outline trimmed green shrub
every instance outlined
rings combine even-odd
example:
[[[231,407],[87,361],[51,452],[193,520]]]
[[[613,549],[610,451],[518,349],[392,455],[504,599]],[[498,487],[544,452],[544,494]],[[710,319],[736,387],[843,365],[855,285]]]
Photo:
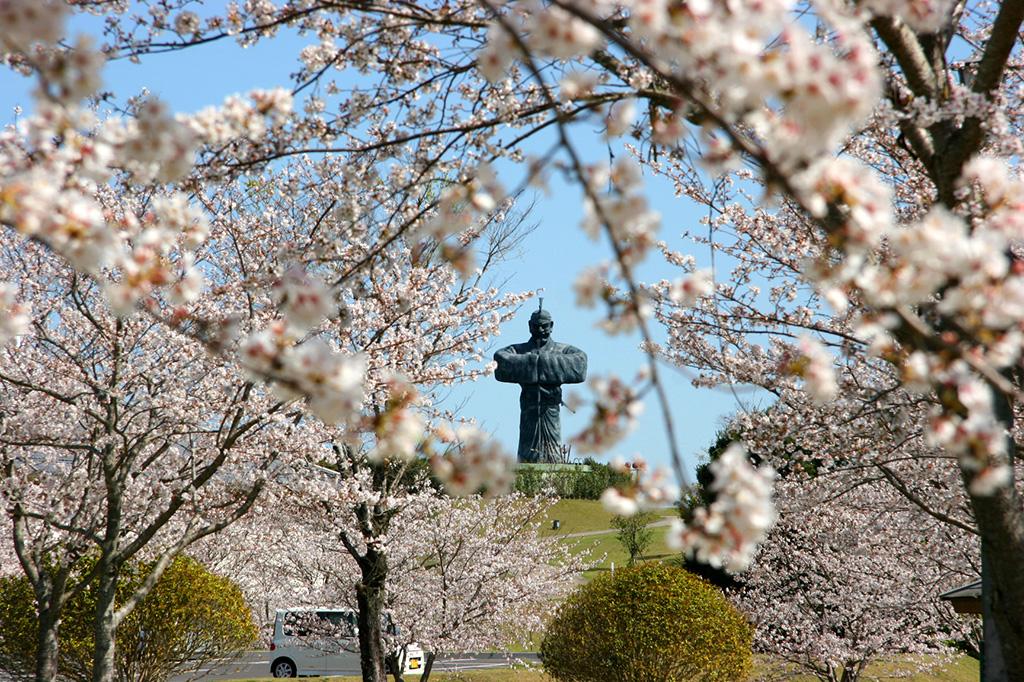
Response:
[[[22,575],[15,576],[0,576],[0,671],[16,680],[31,679],[34,675],[37,624],[33,591],[28,580]]]
[[[710,584],[676,566],[658,563],[648,563],[606,574],[579,588],[562,604],[546,631],[540,652],[546,672],[561,682],[671,682],[687,680],[726,681],[745,680],[752,672],[752,628],[738,611]]]
[[[126,618],[117,629],[116,667],[118,679],[136,682],[157,682],[167,679],[186,666],[200,666],[204,661],[233,655],[254,645],[259,633],[240,589],[230,579],[213,574],[197,561],[187,557],[178,557],[171,564],[149,594]],[[0,669],[17,678],[29,675],[34,667],[36,620],[34,598],[25,576],[0,577],[0,615],[3,625],[0,641],[0,653],[5,659]],[[88,588],[65,605],[58,637],[60,644],[58,665],[62,679],[86,682],[92,678],[94,590]],[[151,567],[143,562],[124,567],[118,587],[118,606],[142,582]]]

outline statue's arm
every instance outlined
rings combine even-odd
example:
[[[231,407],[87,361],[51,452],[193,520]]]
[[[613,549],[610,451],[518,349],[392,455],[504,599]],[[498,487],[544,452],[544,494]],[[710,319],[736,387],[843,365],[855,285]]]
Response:
[[[510,346],[495,352],[494,359],[497,365],[495,372],[495,377],[498,381],[523,384],[538,384],[538,355],[534,353],[522,354],[517,353],[514,346]]]
[[[587,356],[583,351],[573,346],[566,345],[560,352],[540,354],[538,370],[538,382],[544,384],[565,384],[580,383],[586,380],[587,366]]]

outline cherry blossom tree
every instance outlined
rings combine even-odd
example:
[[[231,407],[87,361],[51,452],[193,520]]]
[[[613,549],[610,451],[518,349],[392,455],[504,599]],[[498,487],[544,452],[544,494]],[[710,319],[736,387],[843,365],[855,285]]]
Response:
[[[452,489],[464,494],[485,488],[493,492],[507,489],[511,482],[510,460],[475,428],[451,430],[442,401],[447,386],[483,376],[485,345],[526,295],[503,294],[482,286],[490,265],[521,237],[524,214],[503,209],[486,221],[466,229],[480,238],[472,242],[465,234],[458,248],[465,251],[455,262],[444,256],[444,247],[422,244],[411,250],[397,241],[371,255],[388,228],[376,222],[380,211],[368,210],[363,215],[362,235],[353,234],[337,253],[323,253],[318,263],[299,276],[288,270],[271,288],[283,306],[296,305],[318,290],[322,304],[312,317],[320,322],[329,304],[342,308],[336,319],[319,327],[318,339],[347,356],[361,358],[360,381],[351,388],[365,392],[358,412],[351,403],[326,401],[324,406],[339,423],[303,427],[316,433],[324,446],[313,459],[320,471],[300,468],[278,473],[283,492],[276,503],[302,509],[294,524],[311,526],[315,535],[300,544],[314,558],[304,556],[293,566],[283,559],[278,568],[294,579],[280,581],[294,590],[296,584],[321,585],[322,560],[337,564],[338,557],[317,551],[327,535],[335,551],[340,545],[359,569],[355,587],[363,672],[367,679],[384,679],[385,639],[381,630],[391,552],[386,542],[392,518],[415,498],[415,458],[423,448],[427,423],[436,420],[439,434],[449,445],[435,456],[435,471]],[[251,182],[244,195],[221,194],[216,200],[226,206],[243,206],[254,224],[237,238],[268,246],[274,253],[255,251],[252,263],[277,263],[277,250],[323,228],[337,200],[335,179],[353,171],[333,158],[297,167],[261,181],[269,192],[252,197]],[[259,362],[268,374],[276,370],[279,334],[272,328],[252,335],[242,344],[247,363]],[[342,282],[332,296],[307,279]],[[275,387],[298,399],[304,393],[285,381],[277,381]],[[285,219],[273,221],[295,227],[284,235],[266,222],[270,215]],[[480,258],[475,273],[460,273],[461,260]],[[291,547],[301,534],[289,532],[282,542]],[[367,273],[358,272],[359,262],[372,261]],[[272,230],[276,238],[268,240],[261,231]],[[233,210],[233,224],[237,225],[240,210]]]
[[[420,252],[413,266],[408,250],[395,246],[386,269],[380,264],[374,276],[354,281],[352,291],[330,293],[308,275],[289,269],[262,292],[247,291],[245,273],[263,258],[262,248],[280,248],[282,234],[276,229],[237,230],[247,216],[235,209],[235,223],[214,222],[208,248],[197,254],[196,265],[213,274],[218,287],[197,303],[220,315],[233,315],[239,326],[250,328],[276,313],[277,305],[285,307],[300,324],[327,306],[344,306],[346,319],[303,344],[299,361],[308,362],[344,350],[336,357],[357,359],[361,371],[348,385],[353,397],[320,401],[321,395],[307,393],[309,408],[325,418],[347,419],[345,428],[330,428],[318,419],[304,420],[294,400],[304,396],[284,381],[273,384],[276,393],[264,396],[271,414],[280,412],[289,438],[276,446],[290,454],[269,468],[276,475],[291,461],[325,461],[331,455],[325,444],[337,438],[340,452],[361,452],[361,468],[384,473],[376,480],[389,500],[394,494],[388,489],[402,478],[402,466],[394,481],[387,476],[387,460],[408,461],[422,436],[423,419],[412,411],[417,406],[434,415],[429,393],[453,382],[474,378],[484,370],[470,364],[483,358],[483,345],[522,296],[500,296],[495,290],[476,287],[483,273],[467,282],[445,261]],[[219,435],[230,445],[259,421],[219,418],[228,390],[226,368],[212,373],[206,365],[195,363],[196,375],[212,382],[205,403],[194,387],[155,377],[151,365],[163,363],[170,376],[185,376],[166,356],[132,340],[130,358],[146,381],[157,382],[181,402],[174,407],[216,427],[236,429]],[[160,350],[159,324],[148,318],[112,318],[92,290],[92,300],[78,301],[72,291],[67,305],[86,324],[102,316],[120,332],[134,322]],[[281,340],[297,333],[294,322],[250,335],[242,348],[244,366],[259,362],[271,363]],[[318,196],[307,192],[302,205],[274,203],[277,198],[295,196],[287,178],[273,184],[282,190],[258,203],[260,220],[266,221],[273,210],[288,214],[295,226]],[[514,223],[504,223],[492,229],[484,259],[494,259],[517,237]],[[47,434],[53,425],[39,418],[39,411],[16,410],[25,424],[38,423],[37,431]],[[148,466],[181,466],[162,451],[142,458]],[[508,480],[507,459],[492,447],[490,459]],[[250,396],[254,388],[245,374],[237,374],[239,396]],[[39,311],[51,305],[52,286],[41,292],[34,306]],[[352,415],[368,386],[370,407],[360,418]],[[421,395],[394,373],[401,369],[426,391]],[[172,347],[165,352],[180,354],[179,362],[193,361],[198,344],[192,343],[191,355]],[[247,465],[261,472],[268,468],[268,458],[250,457]],[[68,373],[61,367],[38,367],[36,382],[49,372]],[[76,327],[64,332],[84,343],[94,343]],[[64,495],[74,491],[64,480],[49,481]],[[79,511],[89,523],[103,520],[89,508]],[[26,352],[24,342],[7,348],[14,358]],[[36,327],[56,319],[51,307]],[[444,459],[449,469],[458,464],[460,456]],[[18,498],[32,498],[36,491],[17,491]],[[199,533],[174,548],[176,552],[204,533]],[[366,626],[367,642],[381,642]],[[379,606],[366,620],[379,623]],[[485,483],[499,488],[503,485],[492,476]],[[64,552],[70,570],[75,552]],[[359,244],[348,245],[359,259]],[[229,191],[217,200],[231,202]],[[324,367],[312,365],[309,371],[322,372]],[[143,380],[133,375],[128,385]],[[253,504],[254,495],[239,513]],[[126,371],[114,376],[122,382]],[[127,342],[117,338],[115,348]],[[47,467],[51,458],[40,459]]]
[[[513,494],[488,500],[434,496],[421,499],[417,505],[396,519],[396,532],[419,542],[409,545],[414,562],[407,562],[401,570],[395,570],[394,586],[389,589],[389,605],[407,638],[420,643],[429,653],[425,676],[436,655],[467,651],[508,650],[511,645],[529,646],[529,634],[543,631],[545,623],[585,569],[592,564],[586,555],[555,536],[542,537],[539,527],[554,499]]]
[[[175,556],[193,542],[227,526],[249,509],[263,488],[266,471],[302,448],[284,404],[261,392],[229,365],[211,360],[187,338],[166,338],[145,318],[122,319],[111,314],[96,286],[35,245],[4,243],[0,263],[5,274],[21,283],[21,295],[32,304],[31,330],[1,350],[0,393],[4,407],[0,430],[0,465],[5,473],[0,489],[5,537],[33,588],[39,616],[36,679],[55,679],[60,615],[65,602],[93,582],[96,586],[94,670],[98,680],[113,675],[114,630],[152,587]],[[140,557],[152,561],[152,570],[121,606],[114,606],[121,567]],[[80,569],[85,557],[96,559],[84,574]]]
[[[606,240],[611,257],[579,277],[580,304],[603,304],[609,332],[638,329],[651,356],[640,388],[609,380],[597,386],[595,423],[581,441],[604,446],[629,423],[636,397],[650,389],[669,415],[649,317],[655,308],[674,335],[665,353],[698,370],[700,383],[728,383],[752,374],[780,392],[800,376],[813,405],[841,396],[835,365],[849,361],[877,383],[858,385],[864,395],[918,402],[881,420],[927,438],[927,447],[906,452],[908,470],[894,473],[895,486],[939,456],[956,462],[985,551],[987,578],[1007,606],[990,612],[1010,675],[1024,675],[1024,578],[1017,569],[1024,554],[1024,523],[1012,481],[1021,325],[1018,207],[1023,186],[1017,176],[1021,3],[777,1],[562,0],[321,3],[260,2],[209,14],[156,2],[85,8],[106,12],[104,56],[136,59],[223,39],[251,45],[287,29],[307,38],[293,90],[303,99],[301,112],[290,112],[291,97],[279,90],[231,100],[218,110],[181,122],[152,101],[136,101],[129,117],[96,125],[76,103],[95,89],[101,54],[84,41],[58,46],[61,23],[23,0],[8,0],[1,35],[10,64],[38,78],[39,110],[5,140],[0,187],[4,228],[38,241],[101,283],[116,306],[141,306],[169,327],[176,318],[147,304],[166,287],[192,292],[199,275],[187,266],[193,247],[181,230],[168,230],[157,250],[177,255],[160,261],[135,225],[125,225],[123,240],[95,207],[100,186],[115,168],[136,185],[176,182],[204,199],[210,188],[285,158],[341,153],[356,171],[346,177],[354,195],[385,199],[373,207],[383,227],[359,271],[401,239],[414,255],[425,247],[459,265],[466,250],[457,235],[503,196],[493,168],[522,186],[559,171],[580,187],[586,235]],[[360,373],[353,359],[261,327],[243,342],[247,367],[323,416],[351,416]],[[678,541],[740,569],[766,530],[769,488],[742,456],[724,459],[717,507],[677,534]],[[644,286],[634,272],[657,244],[657,218],[644,197],[642,169],[667,176],[681,193],[707,207],[716,268],[709,274],[671,246],[663,250],[684,271],[676,280]],[[336,224],[315,232],[324,241],[287,244],[278,275],[295,259],[308,268],[351,236]],[[589,163],[581,147],[596,125],[618,153],[615,163]],[[5,287],[3,337],[17,336],[27,320],[20,295]],[[186,311],[213,350],[232,327],[219,315],[201,318]],[[316,281],[299,278],[301,292],[278,300],[298,320]],[[677,479],[685,480],[672,422],[666,417]],[[717,272],[724,250],[739,263],[727,279]],[[328,376],[310,371],[329,362]]]
[[[320,482],[325,486],[310,507],[294,503],[264,508],[197,548],[218,571],[227,572],[239,580],[259,610],[296,605],[361,607],[366,580],[362,566],[373,557],[384,581],[382,604],[398,631],[383,634],[384,656],[413,641],[429,652],[424,676],[438,654],[524,646],[530,633],[542,631],[544,622],[590,561],[557,537],[540,535],[541,522],[554,499],[513,494],[489,499],[476,497],[456,498],[426,487],[401,485],[387,502],[387,528],[366,539],[364,518],[378,520],[381,515],[366,517],[366,504],[372,512],[386,502],[377,491],[379,484],[366,469],[351,477],[327,475]],[[332,490],[333,507],[325,514],[326,489]]]
[[[970,580],[978,569],[975,537],[925,514],[883,481],[870,485],[846,476],[823,476],[809,480],[796,473],[776,486],[776,503],[780,517],[747,572],[738,577],[741,587],[734,592],[740,606],[754,618],[756,647],[829,682],[855,682],[869,663],[894,654],[941,654],[933,657],[909,657],[924,666],[942,664],[950,640],[974,639],[973,623],[957,617],[948,606],[936,598],[943,590]],[[830,512],[821,514],[823,504]]]
[[[385,609],[410,596],[403,592],[420,593],[414,583],[391,588],[390,583],[409,570],[407,566],[419,564],[427,550],[420,536],[424,528],[404,528],[395,520],[416,510],[437,520],[440,502],[426,503],[438,494],[427,488],[422,468],[416,465],[424,425],[414,405],[420,397],[410,383],[392,378],[382,388],[384,399],[367,417],[370,424],[361,431],[372,435],[354,442],[351,434],[340,434],[330,453],[323,456],[318,472],[300,468],[280,481],[300,515],[295,522],[310,527],[299,554],[277,562],[291,567],[292,584],[307,582],[297,593],[305,595],[311,585],[324,585],[319,598],[330,595],[336,603],[353,600],[356,609],[362,676],[368,682],[386,680],[385,661],[390,658],[393,669],[401,670],[400,662],[394,659],[396,638],[384,636]],[[434,466],[451,489],[464,495],[483,487],[490,493],[508,492],[513,475],[509,460],[498,446],[473,427],[461,427],[456,451],[432,456],[442,461]],[[351,573],[342,570],[338,555],[342,554],[354,565]],[[297,539],[290,535],[285,544],[292,545]],[[414,622],[404,631],[415,633]],[[424,609],[419,600],[414,608]]]

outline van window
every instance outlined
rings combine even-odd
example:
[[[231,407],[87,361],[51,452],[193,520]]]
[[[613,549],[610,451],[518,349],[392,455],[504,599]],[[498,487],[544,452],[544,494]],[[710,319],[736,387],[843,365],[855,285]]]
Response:
[[[356,614],[352,612],[338,612],[318,611],[316,615],[321,621],[325,621],[330,627],[332,636],[341,637],[352,637],[356,636],[357,629],[356,624]]]
[[[351,638],[355,636],[357,631],[355,614],[350,612],[326,611],[309,612],[299,611],[285,613],[282,631],[285,636],[304,637],[308,636],[321,637]]]

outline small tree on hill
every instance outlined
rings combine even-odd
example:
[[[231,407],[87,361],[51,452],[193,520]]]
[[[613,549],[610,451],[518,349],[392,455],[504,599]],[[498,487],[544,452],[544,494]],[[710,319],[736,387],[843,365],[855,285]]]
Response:
[[[629,516],[621,516],[617,515],[612,518],[612,524],[618,531],[618,540],[628,555],[628,566],[634,566],[637,558],[641,557],[653,541],[654,531],[647,526],[657,519],[657,514],[650,512],[642,512]]]
[[[662,563],[647,563],[602,576],[574,592],[560,608],[547,630],[542,645],[541,655],[546,672],[561,682],[593,682],[611,680],[626,682],[645,682],[657,680],[744,680],[752,670],[751,627],[737,610],[711,585],[680,568]]]

